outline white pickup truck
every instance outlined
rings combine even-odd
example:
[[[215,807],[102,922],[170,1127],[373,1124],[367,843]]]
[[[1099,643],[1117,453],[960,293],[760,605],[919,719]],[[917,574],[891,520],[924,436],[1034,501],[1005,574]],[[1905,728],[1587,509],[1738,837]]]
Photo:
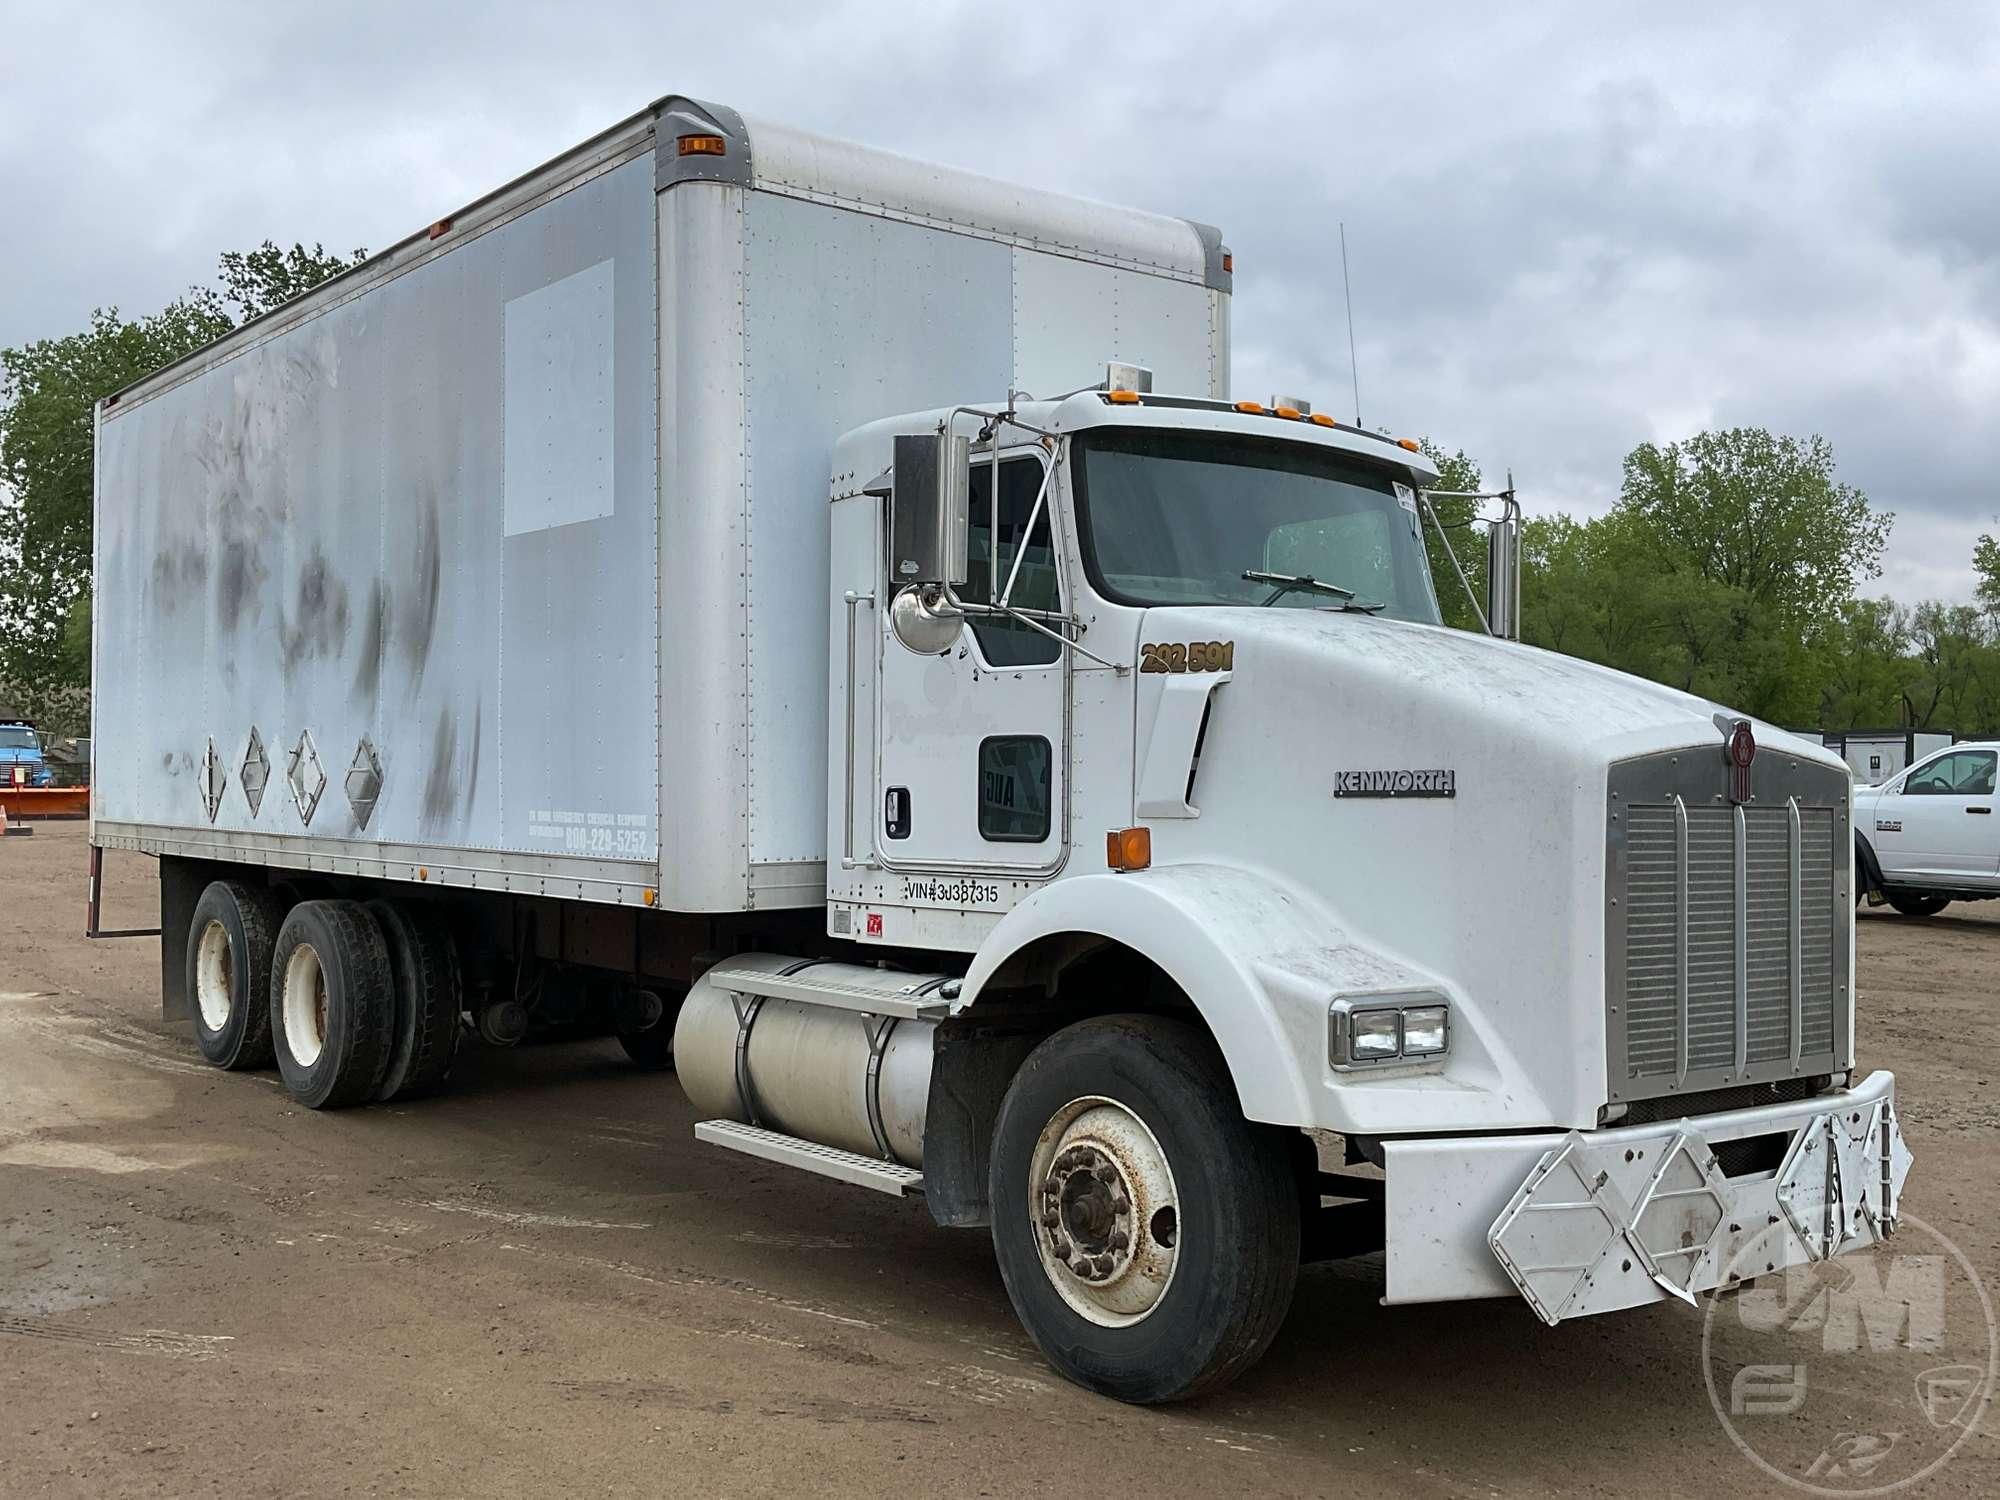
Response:
[[[1932,916],[1953,901],[1990,899],[2000,895],[2000,819],[1995,818],[1996,765],[2000,765],[2000,742],[1967,742],[1949,746],[1877,786],[1857,787],[1853,793],[1858,887],[1873,900],[1883,900],[1906,916]]]

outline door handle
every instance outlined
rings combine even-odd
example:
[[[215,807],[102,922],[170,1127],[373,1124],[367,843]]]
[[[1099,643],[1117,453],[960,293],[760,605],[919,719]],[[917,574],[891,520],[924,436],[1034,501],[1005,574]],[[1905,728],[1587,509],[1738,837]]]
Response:
[[[1964,810],[1970,815],[1991,815],[1992,809],[1987,806],[1969,806]]]

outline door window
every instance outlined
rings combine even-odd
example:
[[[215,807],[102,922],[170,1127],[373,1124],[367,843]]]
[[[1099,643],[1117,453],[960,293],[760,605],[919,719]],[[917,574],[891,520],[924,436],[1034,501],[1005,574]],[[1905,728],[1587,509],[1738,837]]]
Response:
[[[1989,751],[1965,751],[1945,755],[1912,773],[1905,784],[1904,791],[1907,795],[1985,796],[1994,793],[1996,778],[1996,753]]]
[[[1045,469],[1038,458],[1025,457],[1001,461],[997,546],[993,533],[992,463],[974,460],[969,499],[969,571],[963,597],[970,603],[984,603],[1004,590],[1017,556],[1021,559],[1010,602],[1023,609],[1055,611],[1061,607],[1052,540],[1050,501],[1046,501],[1031,536],[1026,532]],[[1002,667],[1049,664],[1058,660],[1062,646],[1055,640],[1018,621],[1004,617],[977,616],[971,625],[982,656],[990,666]]]
[[[1041,842],[1048,837],[1051,826],[1051,743],[1041,736],[1003,736],[986,738],[980,743],[978,759],[979,795],[978,826],[983,839],[998,842]]]

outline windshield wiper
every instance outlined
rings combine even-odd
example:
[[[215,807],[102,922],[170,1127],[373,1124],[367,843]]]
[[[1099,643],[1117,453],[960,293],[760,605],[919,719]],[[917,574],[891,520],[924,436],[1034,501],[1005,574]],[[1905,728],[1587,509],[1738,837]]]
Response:
[[[1241,576],[1246,581],[1270,583],[1278,586],[1261,604],[1267,607],[1291,592],[1309,590],[1329,595],[1340,601],[1339,608],[1356,612],[1373,613],[1386,608],[1386,603],[1362,600],[1353,591],[1310,575],[1289,575],[1258,570],[1246,570]]]

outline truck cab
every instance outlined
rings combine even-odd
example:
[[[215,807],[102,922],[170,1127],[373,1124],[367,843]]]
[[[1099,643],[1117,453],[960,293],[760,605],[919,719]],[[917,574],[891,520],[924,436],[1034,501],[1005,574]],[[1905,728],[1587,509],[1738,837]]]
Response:
[[[39,788],[54,785],[55,775],[45,758],[40,737],[32,721],[21,719],[0,719],[0,783],[16,787]]]

